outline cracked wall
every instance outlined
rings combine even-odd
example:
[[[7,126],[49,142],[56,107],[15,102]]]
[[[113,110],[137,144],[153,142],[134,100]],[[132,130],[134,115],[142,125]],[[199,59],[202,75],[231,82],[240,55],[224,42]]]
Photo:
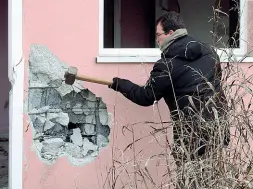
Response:
[[[34,44],[30,48],[29,65],[29,72],[28,95],[26,102],[26,109],[30,119],[30,124],[33,129],[33,136],[34,146],[39,157],[46,163],[54,163],[59,157],[66,156],[73,164],[78,165],[88,163],[95,159],[101,149],[109,144],[109,140],[110,128],[109,128],[107,108],[101,98],[97,97],[90,91],[82,86],[81,82],[77,81],[71,86],[64,83],[64,72],[68,69],[68,65],[57,58],[46,46]]]

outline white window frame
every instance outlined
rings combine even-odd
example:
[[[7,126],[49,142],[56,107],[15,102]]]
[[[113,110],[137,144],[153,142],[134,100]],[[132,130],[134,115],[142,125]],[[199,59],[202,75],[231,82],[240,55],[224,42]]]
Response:
[[[128,63],[136,63],[138,62],[153,63],[160,59],[161,51],[157,48],[103,48],[104,34],[104,0],[99,0],[99,53],[97,57],[97,63],[121,63],[119,62]],[[248,31],[247,24],[247,13],[248,11],[247,0],[240,0],[240,8],[241,12],[240,21],[240,48],[229,49],[225,48],[221,49],[217,49],[218,54],[221,59],[221,61],[226,62],[231,61],[239,61],[242,59],[244,60],[241,62],[253,62],[253,57],[250,57],[243,59],[243,57],[247,52],[247,35]],[[117,0],[116,8],[115,11],[120,9],[116,9],[120,6],[120,0]],[[235,56],[233,57],[226,56],[232,54]]]
[[[22,21],[23,17],[22,12],[22,0],[8,0],[8,76],[9,80],[12,85],[12,88],[9,94],[9,175],[8,179],[9,181],[8,188],[13,189],[23,189],[23,108],[24,86],[24,64],[22,44]]]

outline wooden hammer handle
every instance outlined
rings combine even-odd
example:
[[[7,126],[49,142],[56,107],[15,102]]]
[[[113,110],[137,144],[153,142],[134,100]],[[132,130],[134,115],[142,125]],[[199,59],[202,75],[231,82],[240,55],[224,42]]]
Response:
[[[114,82],[110,81],[107,81],[102,79],[89,77],[88,76],[78,75],[77,73],[76,78],[78,80],[86,81],[88,82],[100,84],[106,85],[110,85]]]

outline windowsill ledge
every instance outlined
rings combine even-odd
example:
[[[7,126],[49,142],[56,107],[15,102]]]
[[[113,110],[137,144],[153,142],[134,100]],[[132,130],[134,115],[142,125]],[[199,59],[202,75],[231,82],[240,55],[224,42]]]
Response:
[[[160,56],[99,56],[97,57],[96,58],[96,62],[99,63],[154,63],[160,59]]]
[[[121,56],[116,56],[105,55],[101,56],[97,56],[96,59],[96,63],[154,63],[160,59],[162,57],[158,56]],[[219,58],[221,59],[221,62],[236,62],[249,63],[253,63],[253,56],[250,56],[243,59],[243,57],[237,56],[235,61],[231,59],[228,61],[228,58],[223,56],[223,57]]]

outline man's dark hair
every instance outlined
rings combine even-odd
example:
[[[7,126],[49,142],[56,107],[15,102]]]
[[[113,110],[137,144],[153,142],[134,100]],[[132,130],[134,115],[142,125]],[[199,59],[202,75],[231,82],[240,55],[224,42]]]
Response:
[[[174,30],[185,28],[185,26],[183,20],[180,15],[180,14],[174,11],[169,11],[171,12],[167,12],[161,16],[156,20],[156,27],[160,22],[162,26],[165,33],[167,33],[171,30],[176,31]]]

